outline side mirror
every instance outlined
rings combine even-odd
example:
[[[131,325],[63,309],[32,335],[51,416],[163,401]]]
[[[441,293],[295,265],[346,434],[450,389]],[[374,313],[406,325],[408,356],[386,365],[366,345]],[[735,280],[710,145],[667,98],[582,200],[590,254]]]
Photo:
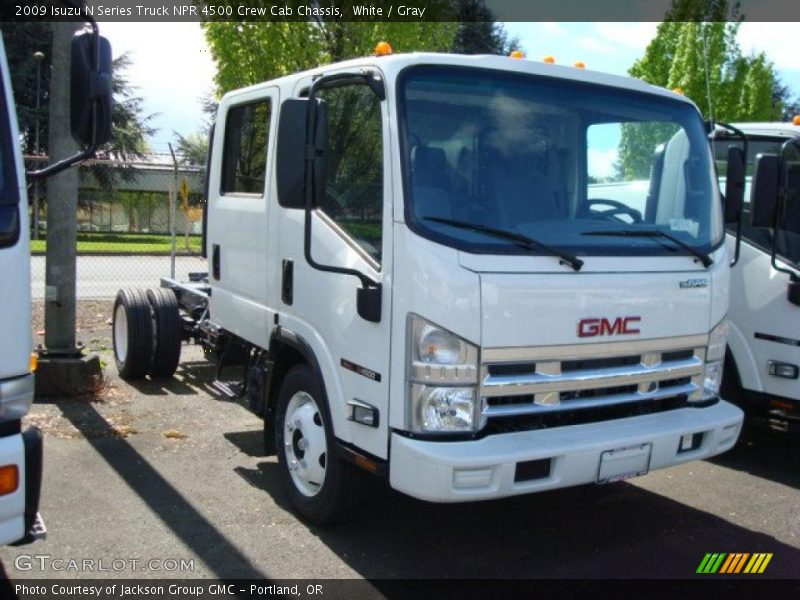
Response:
[[[735,146],[731,146],[728,151],[726,183],[725,186],[725,196],[724,215],[725,223],[737,223],[740,217],[743,205],[745,181],[745,157],[742,149]]]
[[[314,180],[314,195],[311,206],[318,206],[325,195],[325,151],[327,144],[327,111],[324,103],[316,99],[314,136],[307,136],[310,102],[306,99],[287,99],[281,106],[278,131],[276,169],[277,189],[279,205],[286,208],[305,209],[306,174],[308,153],[313,153],[312,165]],[[309,137],[314,141],[307,150],[307,141]]]
[[[112,92],[112,56],[110,44],[106,38],[89,32],[81,32],[72,39],[71,56],[71,129],[73,138],[82,145],[94,149],[110,140],[111,132]]]
[[[779,157],[774,154],[759,154],[756,159],[751,191],[751,225],[755,227],[763,227],[770,228],[774,227],[778,200],[779,174]]]

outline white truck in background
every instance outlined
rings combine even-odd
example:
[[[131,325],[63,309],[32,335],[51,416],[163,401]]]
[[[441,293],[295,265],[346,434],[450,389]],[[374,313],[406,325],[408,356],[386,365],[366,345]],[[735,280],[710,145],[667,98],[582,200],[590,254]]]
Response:
[[[409,54],[376,56],[325,66],[229,93],[220,102],[210,153],[204,244],[210,268],[187,283],[163,278],[160,288],[119,290],[113,315],[114,353],[122,377],[170,377],[178,366],[182,340],[194,340],[217,365],[217,388],[232,397],[242,396],[264,420],[264,443],[277,456],[283,485],[296,512],[315,523],[335,519],[346,503],[354,467],[385,477],[394,489],[431,502],[457,502],[496,498],[593,482],[606,483],[724,452],[736,444],[743,412],[718,396],[726,340],[730,262],[713,162],[700,112],[687,98],[633,79],[514,58]],[[649,181],[623,199],[599,190],[619,163],[618,178]]]
[[[30,259],[28,207],[25,170],[21,152],[15,106],[3,41],[0,36],[0,273],[4,282],[0,289],[0,438],[0,545],[27,543],[43,537],[46,531],[38,509],[42,474],[43,441],[41,432],[33,426],[23,430],[21,420],[28,413],[34,398],[34,375],[38,355],[32,353]],[[52,175],[91,155],[98,145],[107,141],[110,130],[110,76],[111,54],[107,41],[99,37],[94,23],[94,31],[76,35],[72,43],[72,79],[71,120],[73,135],[87,148],[79,154],[67,158],[29,175],[41,177]]]
[[[800,424],[800,299],[797,288],[800,271],[800,198],[798,194],[797,170],[800,166],[800,117],[792,123],[741,123],[732,125],[747,138],[747,184],[741,224],[741,246],[731,276],[731,297],[728,344],[722,389],[724,397],[738,404],[755,417],[765,419],[777,429],[797,431]],[[782,205],[775,208],[774,213],[754,224],[753,200],[757,201],[752,178],[758,156],[778,157],[782,154],[784,182],[778,181],[784,188]],[[721,167],[727,159],[727,148],[732,145],[743,148],[741,136],[718,129],[714,139],[715,156]],[[735,227],[729,231],[729,242],[734,248],[736,232]]]

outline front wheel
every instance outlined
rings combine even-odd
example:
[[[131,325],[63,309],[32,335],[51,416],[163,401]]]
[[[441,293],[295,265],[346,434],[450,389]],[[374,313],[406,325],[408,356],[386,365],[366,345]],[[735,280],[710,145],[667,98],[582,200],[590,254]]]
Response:
[[[287,374],[280,389],[275,416],[275,440],[281,480],[292,505],[301,516],[316,524],[325,524],[335,521],[341,514],[349,499],[352,479],[351,466],[343,461],[336,454],[331,425],[324,401],[321,384],[308,366],[299,365],[292,368]]]

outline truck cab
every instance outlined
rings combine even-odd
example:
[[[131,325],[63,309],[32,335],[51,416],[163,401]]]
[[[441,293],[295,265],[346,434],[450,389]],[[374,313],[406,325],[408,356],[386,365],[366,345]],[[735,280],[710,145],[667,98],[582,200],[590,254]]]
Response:
[[[21,420],[33,402],[36,358],[32,354],[30,326],[30,259],[27,197],[24,168],[19,150],[17,122],[4,48],[0,39],[0,269],[5,283],[0,288],[0,304],[4,308],[0,314],[0,381],[0,544],[6,544],[37,536],[41,531],[41,522],[37,520],[42,460],[42,438],[38,430],[31,428],[22,433]]]
[[[753,176],[757,157],[764,155],[779,156],[785,143],[800,140],[800,119],[796,118],[794,123],[737,123],[732,125],[744,134],[747,140],[747,182],[742,216],[740,256],[731,273],[731,302],[729,314],[730,326],[722,395],[741,406],[754,417],[765,420],[777,429],[797,431],[800,420],[800,336],[796,326],[800,309],[787,292],[800,273],[800,227],[797,221],[797,197],[790,194],[786,196],[791,205],[784,207],[776,223],[757,226],[752,224],[754,199]],[[726,158],[726,149],[731,145],[743,147],[741,139],[720,129],[715,137],[714,148],[719,165],[723,165]],[[786,160],[795,166],[800,160],[800,145],[787,148]],[[733,226],[728,233],[729,245],[734,248],[736,231]]]
[[[377,56],[334,64],[232,92],[220,101],[209,165],[206,248],[209,264],[208,280],[191,284],[163,281],[179,297],[186,338],[194,337],[220,364],[243,365],[237,388],[265,420],[265,443],[277,454],[284,487],[295,509],[307,519],[321,523],[336,517],[347,496],[351,469],[360,468],[385,477],[394,489],[435,503],[482,500],[588,483],[606,483],[723,452],[735,444],[744,415],[718,395],[726,337],[730,270],[719,198],[705,127],[697,108],[683,96],[627,78],[507,57],[408,54]],[[122,290],[115,319],[129,331],[137,295]]]

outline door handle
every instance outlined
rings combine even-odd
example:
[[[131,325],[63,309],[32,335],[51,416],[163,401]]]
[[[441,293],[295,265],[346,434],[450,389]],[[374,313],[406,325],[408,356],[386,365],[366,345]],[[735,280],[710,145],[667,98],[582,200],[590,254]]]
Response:
[[[220,248],[219,244],[213,244],[212,249],[212,276],[215,280],[219,280],[221,275],[220,256]]]

